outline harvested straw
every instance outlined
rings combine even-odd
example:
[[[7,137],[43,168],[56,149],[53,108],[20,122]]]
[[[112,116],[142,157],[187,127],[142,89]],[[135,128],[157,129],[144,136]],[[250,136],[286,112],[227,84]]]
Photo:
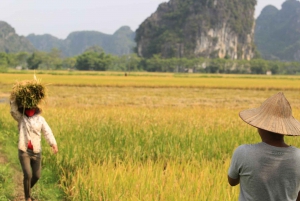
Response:
[[[18,107],[21,108],[33,108],[38,107],[42,100],[44,100],[46,96],[46,88],[39,80],[35,79],[33,80],[26,80],[19,82],[18,82],[13,86],[11,94],[11,100],[15,100]]]

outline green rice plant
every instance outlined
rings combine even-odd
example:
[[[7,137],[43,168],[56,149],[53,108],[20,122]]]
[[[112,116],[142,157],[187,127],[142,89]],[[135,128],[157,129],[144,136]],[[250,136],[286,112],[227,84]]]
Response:
[[[222,131],[218,126],[224,128],[229,121],[236,123],[230,111],[221,109],[185,108],[184,109],[164,108],[153,109],[117,107],[112,108],[92,107],[86,108],[84,113],[77,119],[81,110],[64,109],[59,107],[47,114],[51,124],[55,125],[57,137],[61,143],[60,148],[61,155],[56,158],[46,158],[54,167],[59,167],[61,185],[70,200],[82,199],[87,200],[200,200],[218,200],[222,195],[226,201],[232,199],[225,194],[231,191],[225,180],[229,156],[237,142],[226,138],[224,132],[228,134],[235,129],[230,126]],[[217,125],[205,122],[212,112],[223,115],[230,114],[227,121],[217,120]],[[67,116],[68,122],[64,122],[55,114],[59,111]],[[169,169],[170,175],[166,177],[165,188],[161,186],[163,182],[161,176]],[[244,138],[235,130],[232,134]],[[214,191],[221,192],[227,192],[223,195],[213,193]],[[237,193],[229,195],[235,197]],[[219,174],[221,178],[214,177]]]
[[[6,201],[5,200],[9,201],[13,198],[14,188],[13,179],[12,181],[13,176],[13,172],[10,167],[10,164],[0,164],[0,200]]]
[[[300,89],[300,76],[277,76],[255,75],[211,75],[207,74],[179,75],[170,73],[166,74],[148,73],[149,74],[139,74],[135,76],[121,76],[117,74],[107,72],[102,74],[97,74],[93,75],[82,73],[71,75],[64,73],[53,75],[44,73],[46,74],[39,74],[40,78],[47,83],[51,83],[52,86],[88,87],[120,87],[149,88],[184,88],[207,89],[225,89],[248,90],[271,91],[277,90],[292,91],[296,91]],[[9,84],[13,83],[15,79],[24,80],[30,79],[31,75],[29,74],[3,74],[2,72],[0,84]]]
[[[248,143],[256,143],[260,141],[256,129],[244,123],[238,116],[239,111],[259,106],[264,99],[277,92],[272,87],[281,86],[292,106],[294,117],[300,120],[300,100],[299,93],[292,87],[298,87],[287,79],[244,78],[232,76],[224,77],[168,77],[164,79],[159,77],[136,77],[126,80],[122,77],[108,75],[104,76],[51,76],[42,74],[43,80],[52,78],[53,84],[48,87],[49,93],[47,104],[44,108],[43,115],[51,127],[58,143],[59,153],[54,156],[47,144],[43,139],[43,166],[45,170],[46,176],[41,178],[41,184],[48,181],[49,185],[58,186],[65,193],[64,200],[143,200],[147,201],[158,200],[221,200],[230,201],[238,199],[239,187],[231,188],[227,182],[227,173],[232,153],[238,145]],[[0,119],[3,125],[0,129],[10,129],[17,124],[9,117],[9,104],[0,105],[1,111],[7,111],[0,114]],[[287,137],[286,142],[300,148],[300,139],[293,137]],[[2,85],[4,97],[8,97],[8,89]],[[285,89],[283,83],[291,85]],[[4,139],[9,139],[9,135],[5,135]],[[47,172],[52,172],[51,176],[47,176]],[[47,188],[38,188],[43,192]],[[117,82],[120,86],[114,87]],[[201,88],[204,84],[209,86]],[[295,78],[294,83],[299,82]]]

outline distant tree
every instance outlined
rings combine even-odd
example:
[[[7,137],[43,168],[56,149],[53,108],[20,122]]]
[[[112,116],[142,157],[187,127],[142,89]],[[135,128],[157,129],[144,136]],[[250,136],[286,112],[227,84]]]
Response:
[[[272,73],[273,74],[278,74],[282,73],[283,67],[283,63],[278,61],[271,61],[267,62],[269,63],[269,69]]]
[[[69,69],[67,68],[71,69],[75,68],[76,62],[76,57],[71,57],[63,59],[62,63],[62,67],[65,69]]]
[[[13,68],[19,65],[17,58],[17,55],[14,53],[7,53],[7,63],[8,61],[7,66],[9,67],[13,67]]]
[[[8,68],[8,63],[9,63],[7,54],[3,52],[0,52],[0,72],[6,72]]]
[[[207,66],[205,70],[206,70],[207,73],[219,73],[220,70],[223,70],[223,60],[219,59],[211,59],[208,66]]]
[[[284,63],[284,67],[283,72],[285,74],[299,74],[300,72],[300,63],[298,62],[286,62],[288,63]]]
[[[7,54],[3,52],[0,52],[0,66],[4,66],[7,67],[9,62],[9,59]]]
[[[110,65],[108,70],[115,71],[127,71],[127,64],[128,56],[126,55],[122,55],[124,56],[111,56],[112,60],[112,61],[111,65]]]
[[[104,51],[104,49],[99,46],[95,45],[95,46],[88,47],[84,52],[90,52],[103,53]]]
[[[251,73],[254,74],[265,74],[268,68],[268,62],[266,60],[260,59],[255,59],[250,61],[250,65]]]
[[[75,65],[78,70],[90,70],[103,71],[107,70],[112,61],[112,60],[111,56],[106,54],[103,51],[102,53],[92,52],[88,51],[90,52],[86,52],[81,55],[78,56],[76,60],[76,65]]]
[[[146,70],[152,72],[162,72],[163,66],[163,62],[161,56],[161,55],[154,54],[152,58],[148,59],[147,58],[147,63]]]
[[[136,55],[138,54],[129,54],[131,55],[127,55],[127,71],[137,71],[142,70],[139,65],[141,60],[141,58]]]
[[[60,50],[54,48],[49,52],[44,52],[38,51],[40,52],[34,52],[27,60],[27,64],[29,69],[47,69],[45,70],[53,69],[55,70],[62,69],[62,63],[63,59],[62,58],[62,54]]]
[[[16,59],[18,63],[18,65],[22,65],[20,66],[24,67],[28,64],[26,62],[29,57],[30,54],[27,52],[20,52],[16,54]]]
[[[43,62],[43,57],[41,53],[39,52],[34,52],[27,60],[27,65],[29,69],[38,69],[40,64],[44,63]]]
[[[55,48],[54,48],[46,55],[46,59],[45,60],[47,63],[48,68],[55,69],[62,69],[62,54],[61,50],[59,50]]]

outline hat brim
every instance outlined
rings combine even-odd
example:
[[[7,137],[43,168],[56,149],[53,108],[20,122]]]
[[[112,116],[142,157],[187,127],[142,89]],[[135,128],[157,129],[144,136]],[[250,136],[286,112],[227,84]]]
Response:
[[[272,132],[284,135],[296,136],[300,136],[300,122],[297,120],[292,116],[285,118],[279,117],[281,116],[270,115],[267,113],[263,113],[261,112],[261,108],[253,108],[255,109],[250,109],[242,111],[239,114],[240,118],[247,123],[252,126],[258,128]]]

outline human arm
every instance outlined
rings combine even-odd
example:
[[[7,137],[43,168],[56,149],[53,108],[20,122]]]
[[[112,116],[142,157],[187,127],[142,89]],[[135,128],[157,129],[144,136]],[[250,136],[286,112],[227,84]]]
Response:
[[[57,144],[53,144],[55,145],[52,145],[52,150],[55,155],[58,151],[58,149]]]
[[[11,106],[10,113],[11,115],[15,120],[19,122],[20,118],[21,120],[22,115],[23,114],[18,111],[18,107],[15,100],[11,100],[10,103],[10,108]]]
[[[239,177],[236,179],[234,179],[229,176],[228,177],[228,182],[231,186],[235,186],[239,184],[240,182],[240,177]]]
[[[56,154],[58,151],[57,143],[54,136],[52,131],[50,127],[43,117],[41,117],[43,122],[42,125],[42,132],[44,135],[46,139],[46,140],[48,143],[52,148],[53,153]]]
[[[228,182],[231,186],[235,186],[239,184],[240,184],[240,173],[242,172],[243,166],[243,160],[245,151],[244,146],[239,146],[234,152],[232,156],[232,157],[227,177],[228,177]]]
[[[296,201],[300,201],[300,193],[299,191],[297,199],[296,200]]]

